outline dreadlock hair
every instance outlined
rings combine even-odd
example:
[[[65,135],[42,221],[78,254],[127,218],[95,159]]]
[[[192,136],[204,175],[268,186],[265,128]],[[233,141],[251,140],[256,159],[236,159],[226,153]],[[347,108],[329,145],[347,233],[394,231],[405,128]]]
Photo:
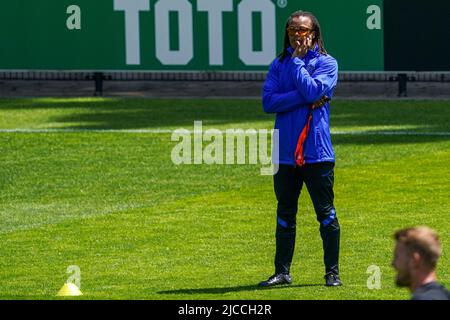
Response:
[[[280,62],[282,62],[289,54],[288,50],[287,50],[290,46],[289,36],[286,29],[288,28],[294,18],[302,16],[305,17],[309,17],[311,20],[313,25],[314,37],[312,40],[312,43],[315,44],[317,43],[319,52],[321,54],[327,55],[328,54],[324,46],[320,25],[317,18],[310,12],[300,10],[296,11],[290,15],[286,23],[285,30],[284,42],[283,46],[283,50],[278,56]]]

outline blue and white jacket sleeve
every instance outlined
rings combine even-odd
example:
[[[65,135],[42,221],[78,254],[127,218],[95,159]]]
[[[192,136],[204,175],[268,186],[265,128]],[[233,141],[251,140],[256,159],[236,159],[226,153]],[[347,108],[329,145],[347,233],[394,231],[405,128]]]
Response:
[[[298,58],[293,58],[290,62],[293,69],[293,79],[297,88],[300,93],[308,103],[313,103],[318,100],[330,90],[336,86],[338,75],[338,66],[335,59],[329,56],[323,56],[316,69],[311,76],[307,70],[306,70],[304,61]]]
[[[302,106],[302,102],[304,99],[298,90],[296,90],[285,92],[280,92],[279,87],[279,63],[276,59],[271,65],[263,87],[263,108],[266,113],[278,113],[291,111]]]

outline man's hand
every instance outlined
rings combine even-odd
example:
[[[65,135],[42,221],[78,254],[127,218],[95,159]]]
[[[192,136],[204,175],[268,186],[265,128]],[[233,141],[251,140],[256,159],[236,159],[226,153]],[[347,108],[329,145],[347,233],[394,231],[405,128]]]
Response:
[[[312,47],[312,35],[310,34],[301,39],[296,41],[296,47],[292,55],[292,57],[298,57],[303,58],[306,54],[308,50]]]
[[[327,102],[331,100],[328,96],[325,95],[323,96],[312,105],[312,109],[315,109],[321,107],[327,103]]]

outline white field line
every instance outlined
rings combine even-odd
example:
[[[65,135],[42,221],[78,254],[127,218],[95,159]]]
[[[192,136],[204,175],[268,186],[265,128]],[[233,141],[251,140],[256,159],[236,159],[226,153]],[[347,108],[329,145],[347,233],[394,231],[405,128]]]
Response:
[[[165,134],[172,133],[174,130],[166,129],[37,129],[17,128],[12,129],[0,129],[0,133],[131,133],[154,134]]]
[[[54,133],[120,133],[143,134],[171,134],[176,130],[164,129],[41,129],[19,128],[14,128],[12,129],[0,129],[0,133],[45,133],[49,134]],[[364,136],[383,135],[400,135],[423,136],[450,136],[450,132],[426,132],[404,131],[335,131],[331,130],[331,135],[360,135]],[[250,133],[246,132],[249,129],[242,129],[246,135]],[[226,130],[219,130],[225,135]],[[204,130],[198,133],[205,132],[208,128],[204,128]],[[197,133],[196,131],[188,131],[192,133]],[[239,134],[239,132],[235,132],[235,134]]]
[[[332,136],[333,135],[368,135],[366,136],[373,135],[402,135],[423,136],[450,136],[450,132],[426,132],[404,131],[331,131]]]

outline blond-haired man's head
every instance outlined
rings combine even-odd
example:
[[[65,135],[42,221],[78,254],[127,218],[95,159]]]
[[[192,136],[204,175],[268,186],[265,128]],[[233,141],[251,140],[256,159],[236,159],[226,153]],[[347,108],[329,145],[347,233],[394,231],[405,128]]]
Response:
[[[435,270],[438,260],[442,253],[439,237],[435,231],[425,226],[418,226],[399,230],[393,235],[396,241],[396,245],[394,253],[394,259],[392,263],[397,272],[396,282],[398,286],[404,287],[408,287],[413,290],[427,281],[434,281],[436,277]]]

